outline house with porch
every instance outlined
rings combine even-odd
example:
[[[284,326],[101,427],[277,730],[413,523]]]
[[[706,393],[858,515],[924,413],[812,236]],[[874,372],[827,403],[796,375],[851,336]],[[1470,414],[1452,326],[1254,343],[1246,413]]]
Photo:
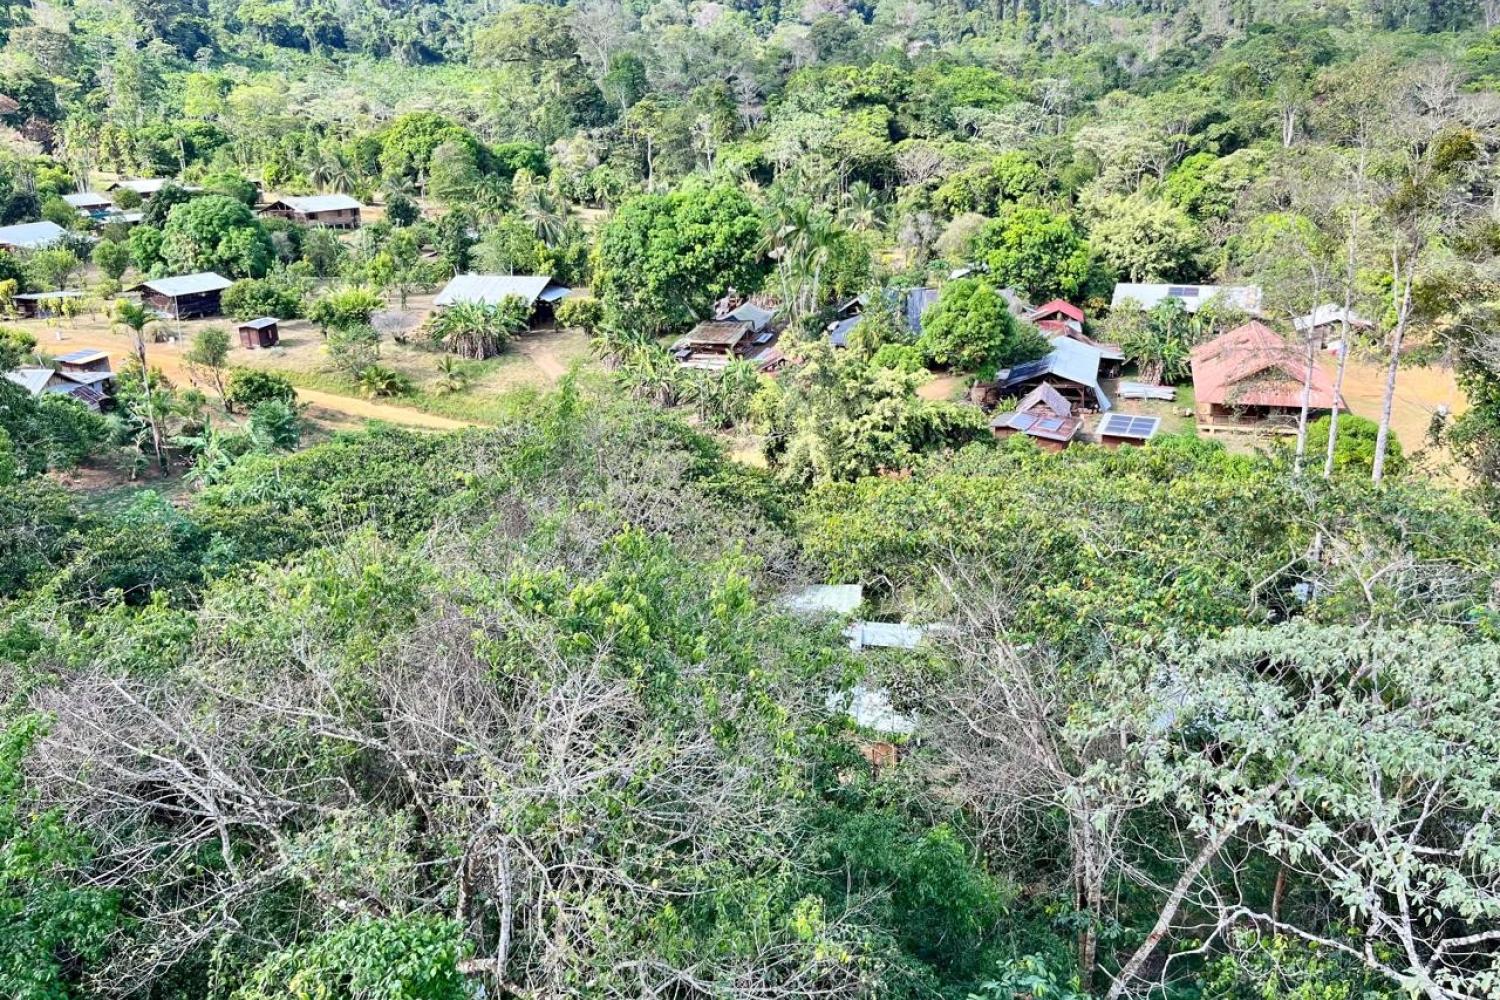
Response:
[[[1331,377],[1308,358],[1307,348],[1292,344],[1260,321],[1252,321],[1193,348],[1190,359],[1198,428],[1206,433],[1227,430],[1273,433],[1295,433],[1306,393],[1310,419],[1330,413],[1334,408],[1347,409],[1343,400],[1336,392]]]

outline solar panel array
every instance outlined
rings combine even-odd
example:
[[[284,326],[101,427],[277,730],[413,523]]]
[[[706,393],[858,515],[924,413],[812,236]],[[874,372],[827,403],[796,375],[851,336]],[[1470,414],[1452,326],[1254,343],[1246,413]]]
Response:
[[[1101,435],[1147,439],[1154,434],[1160,422],[1160,417],[1115,413],[1106,416],[1098,429]]]

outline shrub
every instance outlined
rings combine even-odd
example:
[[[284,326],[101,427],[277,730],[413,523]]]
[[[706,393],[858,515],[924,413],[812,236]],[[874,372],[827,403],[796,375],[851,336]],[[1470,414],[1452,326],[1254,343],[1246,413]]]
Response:
[[[230,403],[252,410],[261,403],[272,400],[290,403],[296,399],[295,388],[286,377],[274,373],[248,368],[235,368],[229,376],[227,398]]]
[[[285,319],[297,318],[302,312],[303,299],[300,290],[293,284],[273,277],[262,279],[246,279],[237,282],[223,293],[222,304],[224,311],[237,320],[247,320],[265,316],[269,316]]]
[[[362,392],[368,397],[385,397],[403,395],[413,392],[413,382],[405,375],[392,369],[373,363],[357,374],[356,382]]]

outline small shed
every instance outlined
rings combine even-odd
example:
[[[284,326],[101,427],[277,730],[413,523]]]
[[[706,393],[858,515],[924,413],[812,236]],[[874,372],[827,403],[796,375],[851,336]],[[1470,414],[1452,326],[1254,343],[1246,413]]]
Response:
[[[1123,444],[1144,445],[1158,432],[1161,418],[1156,416],[1121,413],[1110,413],[1103,418],[1096,431],[1100,444],[1107,447],[1116,448]]]
[[[192,274],[152,280],[136,286],[144,302],[169,317],[178,320],[219,315],[221,311],[221,294],[234,283],[215,272],[201,272]]]
[[[1015,411],[996,415],[991,424],[992,435],[1002,439],[1018,434],[1029,436],[1044,450],[1060,451],[1068,447],[1078,435],[1082,427],[1082,419],[1075,413],[1073,405],[1049,383],[1043,382],[1019,402]]]
[[[279,320],[274,317],[261,317],[241,323],[238,328],[241,345],[246,349],[262,349],[276,346],[279,342]]]
[[[263,215],[287,219],[302,224],[327,226],[334,228],[352,229],[360,226],[362,204],[356,199],[346,194],[328,194],[312,196],[286,196],[273,201],[262,211]]]

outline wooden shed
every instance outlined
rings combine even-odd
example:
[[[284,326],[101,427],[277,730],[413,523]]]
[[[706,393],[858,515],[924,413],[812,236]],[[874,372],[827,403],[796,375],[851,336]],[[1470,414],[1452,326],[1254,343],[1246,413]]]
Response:
[[[279,320],[274,317],[262,317],[241,323],[238,328],[241,345],[246,349],[270,348],[279,344]]]
[[[44,318],[63,315],[64,300],[81,298],[84,293],[79,290],[63,290],[39,293],[26,293],[15,295],[12,301],[22,317],[29,319]]]
[[[234,283],[213,271],[147,281],[136,287],[144,302],[170,318],[178,320],[219,315],[221,311],[221,294]]]

